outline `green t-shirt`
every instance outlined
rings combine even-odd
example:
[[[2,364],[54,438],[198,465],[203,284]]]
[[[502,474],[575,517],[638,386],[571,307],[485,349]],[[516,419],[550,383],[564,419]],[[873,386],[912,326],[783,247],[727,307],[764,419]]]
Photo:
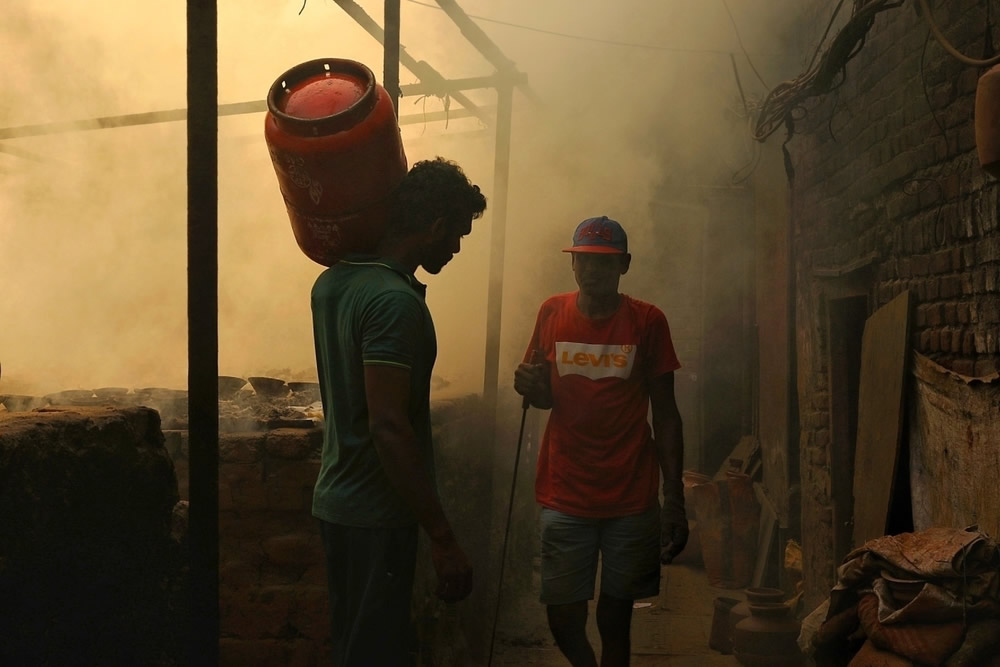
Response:
[[[434,461],[432,445],[429,401],[431,373],[436,356],[436,339],[432,319],[424,299],[425,286],[395,262],[375,256],[349,255],[319,275],[311,294],[314,337],[325,422],[321,468],[314,488],[312,514],[323,521],[359,527],[397,527],[416,523],[413,513],[392,487],[383,469],[370,433],[364,378],[365,365],[386,364],[410,369],[409,419],[417,438],[427,474],[434,480]]]

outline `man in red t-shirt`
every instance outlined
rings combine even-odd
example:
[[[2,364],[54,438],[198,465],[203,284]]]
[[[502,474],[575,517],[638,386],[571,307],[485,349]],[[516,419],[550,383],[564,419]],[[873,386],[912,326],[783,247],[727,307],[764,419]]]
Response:
[[[683,459],[682,424],[674,396],[674,372],[679,366],[665,315],[656,307],[618,292],[619,282],[630,266],[626,234],[619,223],[604,216],[585,220],[578,225],[569,251],[579,291],[550,297],[541,305],[526,356],[515,372],[515,389],[535,407],[551,410],[537,462],[536,497],[541,509],[541,602],[547,606],[549,626],[560,649],[574,667],[597,667],[597,660],[585,632],[589,600],[593,599],[599,553],[601,565],[601,592],[597,606],[597,623],[602,642],[602,667],[628,665],[630,652],[630,624],[634,600],[659,595],[660,562],[669,563],[684,548],[688,535],[681,478]],[[661,472],[664,506],[660,510],[659,495]]]

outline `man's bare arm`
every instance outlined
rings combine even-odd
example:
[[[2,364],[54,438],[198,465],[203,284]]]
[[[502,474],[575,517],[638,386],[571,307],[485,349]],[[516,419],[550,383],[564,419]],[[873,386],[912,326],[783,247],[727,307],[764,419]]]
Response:
[[[465,554],[459,546],[441,505],[432,482],[425,470],[416,436],[408,419],[410,375],[409,369],[386,365],[365,365],[365,388],[368,405],[370,431],[382,465],[390,482],[414,513],[418,522],[431,538],[432,556],[439,580],[438,595],[447,600],[462,600],[471,591],[472,571]]]
[[[664,502],[661,518],[662,541],[665,548],[661,556],[664,562],[669,562],[682,551],[687,541],[688,529],[684,504],[682,476],[684,451],[682,419],[676,404],[674,389],[674,372],[669,372],[650,381],[649,386],[653,428],[657,455],[662,475]]]

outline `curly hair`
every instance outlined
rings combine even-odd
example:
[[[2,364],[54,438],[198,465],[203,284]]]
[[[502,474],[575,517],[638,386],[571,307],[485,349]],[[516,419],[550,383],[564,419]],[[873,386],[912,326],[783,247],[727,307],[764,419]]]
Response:
[[[481,217],[486,207],[486,199],[477,185],[471,183],[459,165],[442,157],[426,160],[415,163],[408,172],[394,194],[393,204],[388,223],[387,232],[395,235],[412,233],[430,229],[432,222],[442,217],[454,224]]]

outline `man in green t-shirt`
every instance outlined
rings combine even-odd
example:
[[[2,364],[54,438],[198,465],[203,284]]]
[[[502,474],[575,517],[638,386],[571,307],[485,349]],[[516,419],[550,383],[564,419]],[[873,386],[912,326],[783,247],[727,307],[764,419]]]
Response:
[[[455,163],[439,158],[414,164],[396,192],[386,232],[372,255],[348,255],[321,274],[312,290],[313,329],[325,421],[321,468],[314,490],[312,512],[319,519],[327,560],[334,664],[343,667],[401,667],[412,663],[409,647],[410,609],[416,557],[418,524],[428,533],[440,598],[451,603],[466,598],[472,588],[472,569],[443,512],[436,490],[429,405],[430,381],[437,350],[433,322],[424,300],[425,287],[413,276],[418,266],[435,275],[460,251],[461,241],[486,208],[486,199]]]

